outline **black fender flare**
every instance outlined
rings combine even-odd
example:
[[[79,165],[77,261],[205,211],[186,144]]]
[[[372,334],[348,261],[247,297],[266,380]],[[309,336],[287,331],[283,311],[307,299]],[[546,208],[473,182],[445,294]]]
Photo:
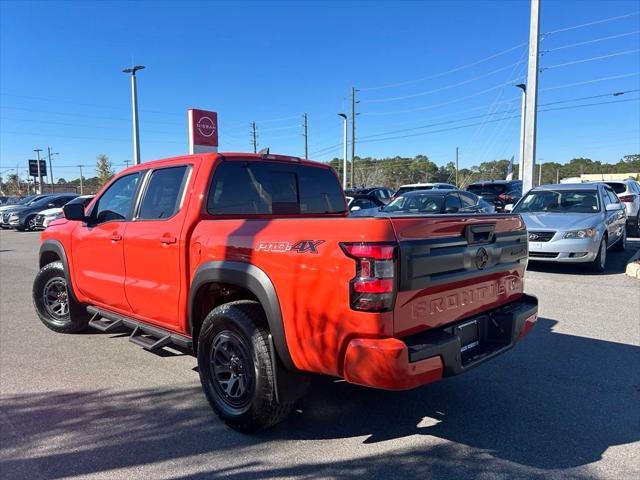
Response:
[[[286,340],[280,304],[273,284],[265,272],[256,266],[247,263],[231,261],[210,261],[200,265],[194,274],[189,293],[188,315],[190,332],[194,333],[194,306],[198,292],[206,284],[216,282],[231,284],[248,290],[255,295],[263,307],[277,354],[279,358],[287,369],[296,370],[290,355]]]
[[[54,253],[60,260],[63,266],[69,292],[73,298],[73,300],[79,303],[76,296],[71,278],[67,255],[63,245],[60,241],[48,239],[42,242],[39,252],[39,268],[44,267],[48,262],[43,260],[47,253]]]

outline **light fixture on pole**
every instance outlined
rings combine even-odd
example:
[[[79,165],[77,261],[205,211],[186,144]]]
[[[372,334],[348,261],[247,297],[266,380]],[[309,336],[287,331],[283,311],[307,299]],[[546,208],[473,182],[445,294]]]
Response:
[[[520,168],[521,170],[523,165],[524,151],[525,124],[526,120],[526,84],[517,84],[515,86],[522,90],[521,112],[520,133],[519,158]],[[522,174],[520,171],[520,179]],[[519,176],[515,176],[516,180]]]
[[[348,121],[346,113],[340,113],[337,115],[343,118],[343,189],[346,189],[347,181],[347,143],[348,125]]]
[[[138,116],[137,95],[136,72],[146,67],[141,65],[137,65],[130,68],[123,69],[123,73],[131,73],[131,86],[132,104],[133,126],[134,157],[134,164],[140,164],[140,156],[139,133]]]

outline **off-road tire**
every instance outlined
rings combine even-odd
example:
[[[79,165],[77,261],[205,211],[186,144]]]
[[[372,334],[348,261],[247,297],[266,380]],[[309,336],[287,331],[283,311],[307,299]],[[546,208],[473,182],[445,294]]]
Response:
[[[224,304],[213,309],[204,320],[198,340],[198,369],[203,389],[212,408],[229,427],[244,433],[252,433],[272,427],[288,416],[293,405],[279,403],[276,398],[276,385],[269,345],[269,333],[261,306],[255,301],[242,300]],[[215,372],[216,366],[224,372],[225,366],[221,360],[227,359],[229,350],[220,344],[229,339],[231,351],[237,348],[242,359],[235,362],[236,376],[244,375],[241,383],[247,387],[243,400],[234,406],[234,401],[225,388],[229,388],[229,381],[221,383],[220,378],[226,379],[226,373]],[[220,350],[223,350],[222,357],[218,357]],[[245,366],[240,369],[238,362]],[[236,394],[241,389],[239,385]]]
[[[78,333],[84,331],[88,327],[89,316],[83,306],[75,301],[69,290],[62,262],[58,261],[47,264],[41,268],[34,280],[32,292],[33,303],[39,318],[45,326],[54,331],[60,333]],[[47,301],[44,295],[51,290],[55,291],[54,287],[58,288],[60,295],[66,299],[66,314],[55,315],[52,311],[51,305],[47,306]]]

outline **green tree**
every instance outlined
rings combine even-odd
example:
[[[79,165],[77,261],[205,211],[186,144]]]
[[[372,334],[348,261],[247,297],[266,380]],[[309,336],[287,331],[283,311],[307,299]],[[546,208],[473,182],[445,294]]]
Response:
[[[96,170],[97,174],[97,182],[99,188],[106,184],[115,174],[112,163],[109,159],[107,155],[101,154],[97,156]]]

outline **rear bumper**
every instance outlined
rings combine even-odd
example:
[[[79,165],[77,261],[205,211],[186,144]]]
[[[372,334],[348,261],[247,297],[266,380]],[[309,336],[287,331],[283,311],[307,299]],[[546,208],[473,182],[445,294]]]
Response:
[[[538,302],[536,297],[524,295],[521,299],[499,308],[445,327],[431,330],[402,339],[391,338],[381,339],[352,339],[347,346],[344,363],[344,377],[348,382],[388,390],[403,390],[413,388],[439,380],[444,377],[460,374],[512,348],[516,342],[526,335],[537,321]],[[470,324],[477,326],[477,345],[466,349],[461,345],[460,328]]]

